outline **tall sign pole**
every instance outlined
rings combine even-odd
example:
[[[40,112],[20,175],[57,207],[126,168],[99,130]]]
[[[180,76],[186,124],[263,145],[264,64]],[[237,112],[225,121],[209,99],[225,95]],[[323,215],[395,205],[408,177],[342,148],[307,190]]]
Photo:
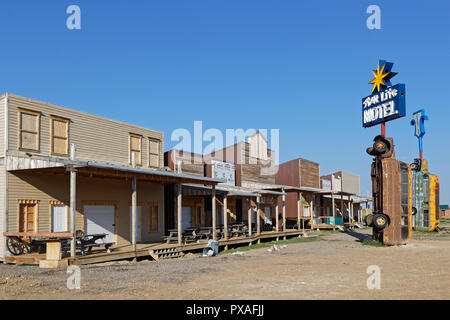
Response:
[[[425,120],[428,120],[428,116],[425,115],[425,111],[426,110],[422,109],[413,113],[413,118],[411,121],[411,125],[415,127],[415,130],[414,135],[418,138],[419,144],[419,153],[420,159],[422,162],[423,158],[423,144],[422,139],[425,133],[425,129],[424,124]]]

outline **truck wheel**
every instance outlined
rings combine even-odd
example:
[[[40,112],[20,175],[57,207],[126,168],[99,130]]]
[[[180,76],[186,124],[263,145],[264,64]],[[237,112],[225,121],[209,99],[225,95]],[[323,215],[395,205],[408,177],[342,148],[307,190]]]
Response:
[[[373,150],[377,153],[381,155],[382,154],[386,154],[384,153],[388,152],[389,148],[387,141],[383,140],[379,140],[374,143],[373,146]]]
[[[374,227],[381,230],[387,227],[389,222],[388,221],[388,217],[384,214],[375,214],[373,218],[373,222],[372,222]]]
[[[374,214],[370,214],[368,215],[364,218],[364,220],[365,224],[370,227],[372,226]]]

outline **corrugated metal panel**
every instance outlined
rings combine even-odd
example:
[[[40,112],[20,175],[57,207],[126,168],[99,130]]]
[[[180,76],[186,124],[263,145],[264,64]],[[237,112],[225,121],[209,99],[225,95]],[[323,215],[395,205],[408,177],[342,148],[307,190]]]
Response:
[[[66,108],[14,95],[9,95],[9,150],[17,150],[18,146],[18,108],[24,108],[36,111],[41,112],[40,123],[40,153],[49,155],[51,151],[50,148],[50,120],[49,115],[54,115],[67,118],[71,120],[69,130],[70,143],[75,143],[77,150],[77,158],[85,160],[91,160],[119,164],[129,164],[129,133],[132,132],[143,136],[142,143],[142,163],[144,167],[148,167],[149,157],[148,153],[149,143],[148,138],[153,138],[161,140],[160,157],[160,166],[163,167],[163,152],[164,140],[162,132],[144,128]]]

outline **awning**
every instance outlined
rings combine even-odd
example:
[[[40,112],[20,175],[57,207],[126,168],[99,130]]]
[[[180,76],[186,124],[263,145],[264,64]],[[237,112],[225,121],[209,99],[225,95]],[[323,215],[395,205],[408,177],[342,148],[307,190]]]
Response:
[[[6,161],[8,171],[13,172],[33,172],[47,174],[66,174],[69,168],[75,168],[79,176],[83,176],[103,178],[129,178],[136,177],[137,180],[154,182],[169,183],[193,183],[209,185],[225,182],[224,180],[220,179],[196,176],[173,172],[160,169],[154,169],[121,165],[92,161],[76,160],[72,160],[65,158],[28,154],[17,156],[8,155]]]
[[[262,195],[260,194],[244,188],[231,186],[216,185],[216,194],[226,195],[229,197],[258,197]],[[189,192],[186,193],[183,191],[183,194],[188,195],[205,195],[210,196],[212,188],[208,186],[204,186],[193,184],[183,184],[183,190],[187,189],[193,190],[197,190],[200,194],[189,194]]]

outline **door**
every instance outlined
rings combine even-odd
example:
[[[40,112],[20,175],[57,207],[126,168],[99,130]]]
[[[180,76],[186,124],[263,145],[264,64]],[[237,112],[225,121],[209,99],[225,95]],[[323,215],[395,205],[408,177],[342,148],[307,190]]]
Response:
[[[35,232],[37,231],[36,226],[36,222],[37,214],[36,212],[37,204],[20,204],[19,209],[19,232]]]
[[[136,209],[136,242],[141,242],[141,206],[137,206]],[[132,207],[130,207],[130,242],[132,242]]]
[[[96,234],[103,233],[108,234],[104,240],[106,242],[115,242],[115,207],[112,205],[84,205],[85,225],[85,234]],[[99,240],[96,242],[100,242],[103,240]]]
[[[191,207],[182,207],[182,229],[183,231],[187,228],[191,227]]]
[[[65,205],[58,205],[52,204],[51,207],[51,218],[52,216],[51,232],[66,232],[68,231],[67,210],[67,206]]]

